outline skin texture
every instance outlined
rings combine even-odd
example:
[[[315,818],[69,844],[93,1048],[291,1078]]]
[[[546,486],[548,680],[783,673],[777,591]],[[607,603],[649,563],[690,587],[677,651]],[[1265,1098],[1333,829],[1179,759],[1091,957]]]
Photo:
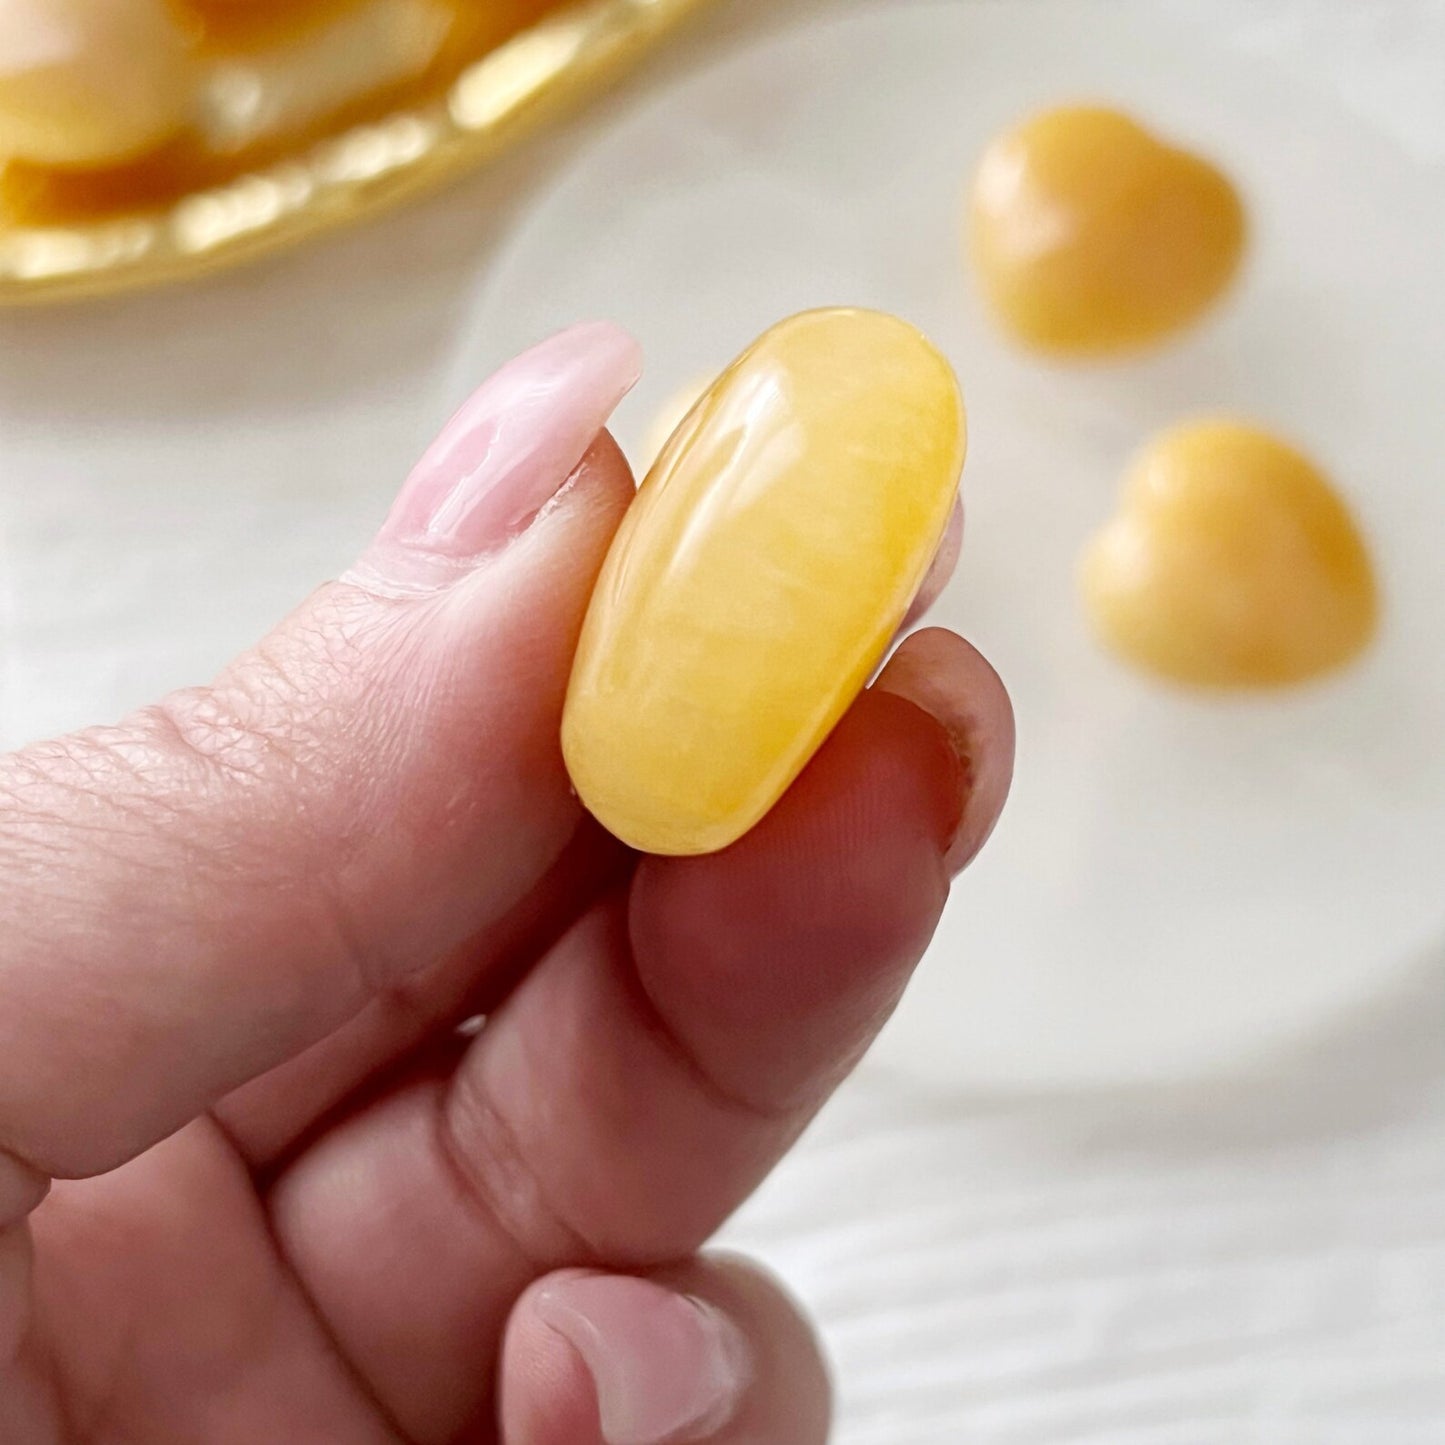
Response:
[[[982,828],[971,769],[1007,770],[1008,701],[990,668],[958,639],[910,644],[850,713],[774,812],[732,850],[702,859],[639,859],[587,820],[571,791],[556,745],[563,693],[590,586],[633,490],[626,462],[604,434],[576,468],[560,444],[525,447],[524,483],[551,501],[499,544],[463,557],[416,541],[415,487],[437,490],[436,455],[349,579],[328,585],[209,687],[174,696],[113,726],[42,744],[0,762],[0,1438],[10,1442],[505,1441],[509,1445],[599,1445],[604,1411],[641,1441],[669,1402],[646,1394],[647,1311],[703,1302],[740,1360],[707,1439],[812,1445],[825,1439],[829,1395],[817,1343],[780,1287],[746,1265],[694,1253],[782,1154],[866,1045],[896,1000],[940,913],[960,832]],[[592,340],[593,370],[573,368],[531,423],[554,437],[607,396],[627,357]],[[600,1374],[552,1323],[569,1297],[599,1311],[607,1366]],[[904,676],[919,645],[945,650],[923,687]],[[457,1023],[485,1010],[481,1034],[458,1034]]]

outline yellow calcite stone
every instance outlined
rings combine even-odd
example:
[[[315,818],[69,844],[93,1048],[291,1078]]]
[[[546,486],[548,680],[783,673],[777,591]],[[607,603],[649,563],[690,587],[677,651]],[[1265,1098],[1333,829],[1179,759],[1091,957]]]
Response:
[[[0,155],[63,168],[114,163],[150,150],[179,132],[188,122],[195,78],[186,35],[163,0],[0,0]]]
[[[1264,431],[1238,422],[1221,420],[1187,423],[1164,433],[1140,455],[1126,480],[1120,511],[1089,544],[1082,558],[1080,577],[1084,606],[1097,634],[1112,651],[1141,668],[1176,681],[1218,688],[1258,687],[1296,682],[1336,669],[1360,653],[1375,631],[1378,613],[1377,589],[1366,547],[1349,512],[1319,469],[1297,450]]]
[[[974,266],[983,294],[1000,321],[1021,342],[1041,350],[1063,354],[1109,353],[1153,342],[1197,319],[1223,291],[1237,271],[1245,243],[1245,212],[1239,196],[1227,177],[1205,159],[1159,140],[1127,115],[1099,107],[1065,107],[1041,113],[994,140],[983,155],[970,193],[969,236]]]
[[[720,376],[665,447],[616,536],[593,595],[571,678],[561,733],[568,770],[583,802],[610,831],[637,849],[676,856],[712,852],[738,839],[774,805],[865,684],[903,617],[943,534],[955,497],[965,449],[965,410],[951,366],[917,330],[895,317],[858,309],[831,309],[798,315],[769,330]]]

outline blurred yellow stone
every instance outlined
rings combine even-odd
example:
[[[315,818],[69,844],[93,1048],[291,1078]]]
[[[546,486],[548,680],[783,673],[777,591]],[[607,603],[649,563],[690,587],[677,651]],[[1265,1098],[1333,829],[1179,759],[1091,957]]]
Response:
[[[1025,345],[1060,354],[1108,353],[1150,343],[1193,322],[1219,297],[1237,271],[1245,243],[1245,212],[1229,179],[1207,160],[1159,140],[1127,115],[1097,107],[1065,107],[1041,113],[992,141],[982,158],[972,186],[969,211],[969,239],[974,267],[985,298],[1003,325]]]
[[[124,161],[152,149],[181,131],[188,122],[195,79],[185,34],[165,0],[0,0],[0,155],[58,167],[91,167]]]
[[[259,143],[302,132],[338,112],[419,76],[437,59],[453,20],[446,0],[355,0],[344,8],[296,26],[294,32],[231,57],[210,68],[200,93],[197,123],[203,141],[217,152],[239,152]]]
[[[1342,667],[1365,647],[1376,629],[1378,594],[1367,550],[1349,512],[1318,468],[1294,448],[1257,427],[1224,420],[1187,423],[1161,434],[1138,458],[1126,479],[1120,511],[1089,544],[1082,558],[1080,580],[1085,608],[1099,638],[1123,659],[1149,672],[1184,683],[1220,688],[1259,687],[1297,682]]]
[[[583,802],[609,830],[636,848],[661,854],[699,854],[723,848],[765,815],[813,754],[874,670],[927,570],[952,509],[966,446],[963,404],[951,366],[917,330],[892,316],[851,308],[796,315],[767,332],[721,375],[663,450],[617,534],[593,595],[572,674],[561,733],[568,769]]]
[[[681,387],[671,395],[655,415],[647,430],[643,444],[643,461],[649,466],[658,458],[673,434],[700,398],[708,391],[714,377],[699,377]]]

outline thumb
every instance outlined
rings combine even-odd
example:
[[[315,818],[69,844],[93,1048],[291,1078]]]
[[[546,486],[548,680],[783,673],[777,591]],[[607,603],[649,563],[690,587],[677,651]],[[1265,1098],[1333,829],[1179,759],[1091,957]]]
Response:
[[[210,686],[177,694],[111,727],[80,733],[0,759],[0,1150],[48,1175],[81,1175],[109,1168],[176,1128],[232,1087],[286,1059],[354,1015],[375,992],[461,943],[513,906],[558,856],[581,817],[559,757],[558,722],[571,657],[596,570],[633,490],[625,461],[601,428],[639,371],[636,343],[610,325],[577,326],[515,360],[483,387],[416,467],[376,542],[345,580],[328,586]]]

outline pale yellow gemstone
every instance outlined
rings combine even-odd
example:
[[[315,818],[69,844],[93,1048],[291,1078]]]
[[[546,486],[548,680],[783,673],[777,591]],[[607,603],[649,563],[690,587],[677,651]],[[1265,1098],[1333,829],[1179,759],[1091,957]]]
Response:
[[[1126,481],[1120,511],[1092,540],[1082,558],[1080,580],[1084,605],[1096,634],[1110,649],[1137,667],[1177,681],[1221,689],[1294,683],[1344,666],[1367,645],[1377,626],[1378,596],[1369,556],[1353,518],[1320,470],[1297,450],[1261,429],[1229,420],[1186,423],[1162,434],[1139,456]]]
[[[969,241],[975,272],[985,297],[1001,323],[1025,344],[1052,353],[1105,353],[1148,344],[1193,322],[1220,296],[1238,270],[1245,243],[1245,210],[1231,181],[1208,160],[1158,138],[1126,114],[1100,107],[1072,106],[1042,112],[993,140],[980,161],[969,200]]]
[[[917,330],[897,318],[861,309],[832,309],[795,316],[770,330],[722,374],[665,447],[618,533],[592,598],[571,679],[561,734],[567,765],[583,802],[609,830],[636,848],[662,854],[699,854],[722,848],[744,834],[770,809],[817,749],[873,672],[928,568],[953,507],[965,449],[965,417],[957,382],[947,361]]]
[[[165,0],[0,0],[0,155],[56,167],[91,167],[125,161],[158,146],[182,130],[189,120],[196,77],[185,34]]]
[[[232,56],[210,69],[200,90],[197,124],[204,142],[217,151],[236,151],[307,128],[385,88],[415,79],[436,59],[452,24],[452,12],[445,0],[361,0],[271,44]]]

